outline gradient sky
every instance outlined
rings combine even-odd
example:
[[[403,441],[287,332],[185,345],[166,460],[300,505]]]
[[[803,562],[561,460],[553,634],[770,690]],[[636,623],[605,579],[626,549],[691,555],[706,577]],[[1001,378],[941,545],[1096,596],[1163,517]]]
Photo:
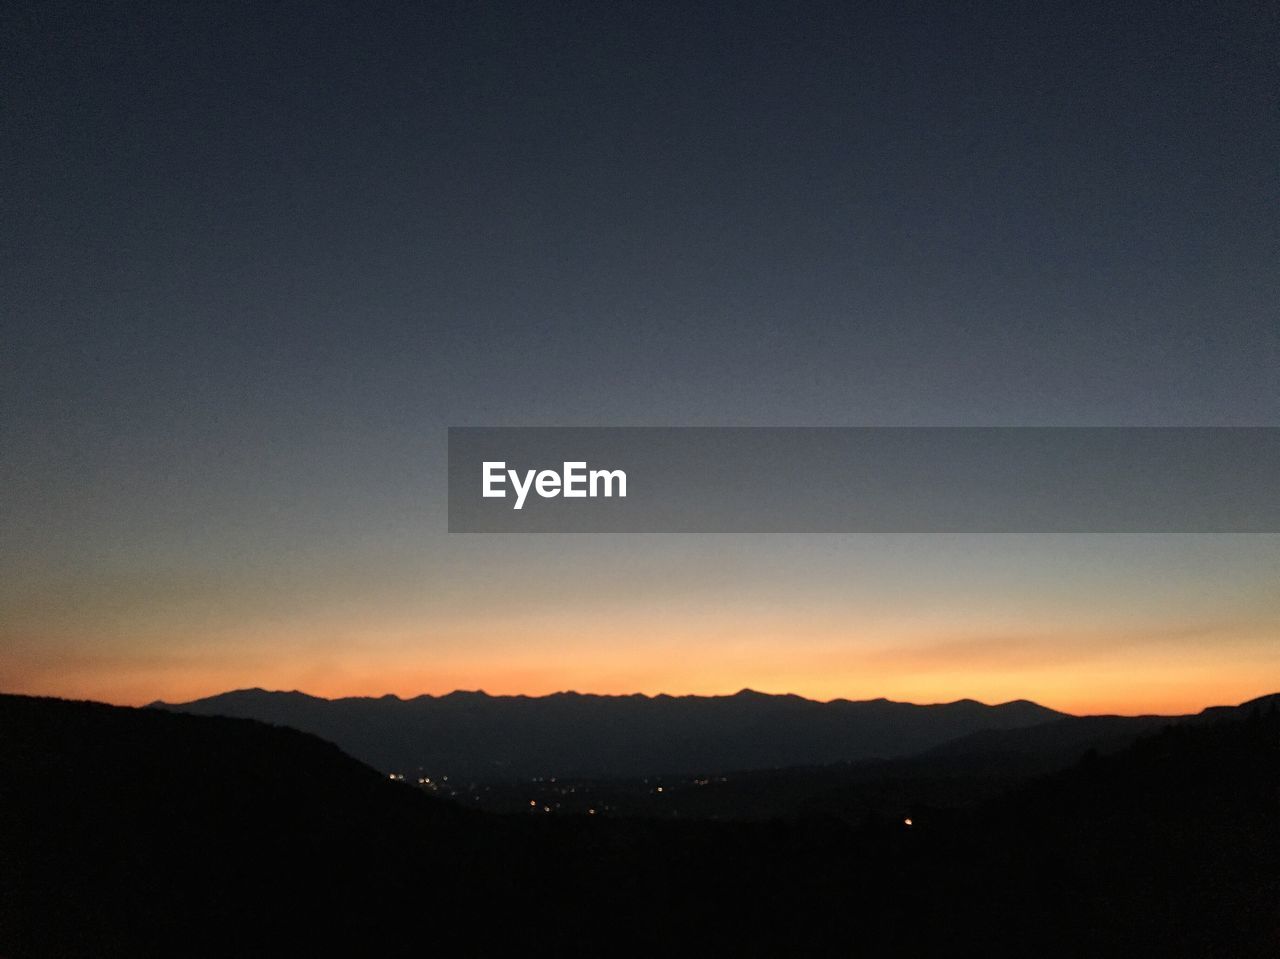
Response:
[[[1218,3],[743,4],[611,3],[7,4],[3,16],[0,412],[0,689],[141,703],[256,685],[329,695],[437,692],[732,692],[742,687],[823,697],[1032,699],[1074,711],[1187,710],[1280,689],[1280,536],[456,536],[444,533],[444,429],[450,425],[1280,425],[1280,24],[1271,3]]]

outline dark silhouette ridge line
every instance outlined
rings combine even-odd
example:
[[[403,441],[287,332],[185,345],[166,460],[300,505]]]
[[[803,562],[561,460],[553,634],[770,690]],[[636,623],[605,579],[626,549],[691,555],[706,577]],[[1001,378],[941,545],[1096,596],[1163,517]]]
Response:
[[[573,694],[503,697],[464,693],[441,696],[324,699],[297,692],[271,692],[251,688],[181,704],[156,703],[154,709],[253,719],[318,735],[363,762],[386,773],[493,783],[548,777],[621,779],[657,775],[690,775],[729,770],[748,771],[907,758],[959,741],[968,752],[1068,755],[1080,747],[1112,748],[1148,728],[1187,717],[1075,717],[1023,700],[991,706],[970,699],[926,706],[881,700],[816,702],[798,697],[750,693],[716,697],[597,696]]]
[[[441,694],[422,693],[406,697],[394,693],[325,697],[299,690],[274,690],[261,687],[246,687],[213,694],[184,702],[157,699],[145,705],[149,707],[170,707],[235,696],[264,695],[298,697],[313,701],[330,703],[395,701],[405,703],[469,698],[506,701],[537,701],[564,698],[590,699],[607,701],[720,701],[752,698],[798,702],[816,705],[876,705],[911,706],[923,708],[951,706],[978,706],[989,708],[1029,706],[1049,710],[1063,716],[1070,716],[1074,714],[1044,706],[1030,699],[1022,698],[994,703],[988,703],[969,697],[946,701],[918,702],[877,697],[868,699],[853,699],[838,697],[827,700],[815,699],[792,693],[767,693],[745,687],[731,694],[607,693],[586,693],[575,690],[563,690],[542,694],[491,694],[482,689],[471,690],[457,689]]]
[[[388,773],[421,770],[424,776],[447,775],[489,780],[578,775],[628,776],[730,769],[755,769],[907,756],[980,730],[1018,728],[1066,718],[1064,714],[1024,700],[992,706],[970,700],[924,705],[878,700],[817,702],[794,695],[772,695],[748,691],[726,696],[604,696],[564,693],[538,697],[459,693],[403,699],[395,696],[325,699],[301,693],[249,689],[179,704],[156,703],[155,708],[210,715],[238,716],[291,727],[319,735],[372,766]]]

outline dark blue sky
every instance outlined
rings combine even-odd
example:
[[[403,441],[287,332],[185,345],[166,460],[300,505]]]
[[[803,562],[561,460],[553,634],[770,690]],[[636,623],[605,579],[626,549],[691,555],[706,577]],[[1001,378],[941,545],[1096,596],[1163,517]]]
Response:
[[[118,568],[128,591],[160,569],[181,569],[190,589],[234,604],[242,586],[208,570],[325,567],[314,576],[353,598],[370,596],[354,570],[376,560],[417,589],[438,589],[422,569],[461,547],[440,536],[445,425],[1280,424],[1280,28],[1269,3],[598,3],[7,4],[4,14],[2,469],[12,620],[22,643],[41,633],[39,609],[78,604],[87,580]],[[598,565],[600,546],[573,546]]]

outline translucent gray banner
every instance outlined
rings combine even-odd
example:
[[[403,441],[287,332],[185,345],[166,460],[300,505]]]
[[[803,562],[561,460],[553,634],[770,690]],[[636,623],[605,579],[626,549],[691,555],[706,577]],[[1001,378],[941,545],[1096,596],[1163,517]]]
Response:
[[[449,530],[464,533],[590,532],[1007,533],[1280,533],[1280,428],[450,428],[449,433]]]

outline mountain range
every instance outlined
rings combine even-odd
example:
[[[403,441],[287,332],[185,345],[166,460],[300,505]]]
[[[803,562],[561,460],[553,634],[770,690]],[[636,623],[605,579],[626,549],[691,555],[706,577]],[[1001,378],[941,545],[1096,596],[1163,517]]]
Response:
[[[942,704],[918,705],[887,700],[817,702],[793,695],[769,695],[745,689],[731,696],[601,696],[568,692],[539,697],[488,695],[482,692],[456,692],[440,696],[323,699],[302,693],[248,689],[177,704],[155,702],[151,707],[195,714],[248,718],[309,732],[335,743],[349,754],[382,771],[477,781],[502,781],[546,777],[626,777],[764,769],[902,757],[925,751],[972,734],[1027,728],[1066,718],[1066,714],[1023,700],[991,706],[969,699]]]

